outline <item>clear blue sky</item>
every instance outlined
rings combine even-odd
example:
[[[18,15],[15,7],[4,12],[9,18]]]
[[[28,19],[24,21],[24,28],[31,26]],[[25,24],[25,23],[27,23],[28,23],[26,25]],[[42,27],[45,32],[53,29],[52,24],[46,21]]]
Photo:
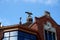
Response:
[[[35,16],[39,17],[43,15],[44,15],[44,11],[47,10],[51,13],[51,17],[59,24],[60,24],[60,0],[0,0],[0,22],[2,22],[2,25],[12,25],[20,23],[19,22],[19,18],[22,17],[22,22],[25,23],[26,22],[27,14],[26,16],[25,12],[28,11],[33,13],[33,17],[32,15],[33,19]]]

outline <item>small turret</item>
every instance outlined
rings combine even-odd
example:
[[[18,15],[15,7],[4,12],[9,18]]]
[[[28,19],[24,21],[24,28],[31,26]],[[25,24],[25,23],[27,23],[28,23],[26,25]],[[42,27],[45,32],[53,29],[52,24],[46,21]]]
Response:
[[[32,13],[30,12],[26,12],[24,13],[28,14],[27,21],[27,23],[32,23],[33,21],[32,16],[31,18]]]

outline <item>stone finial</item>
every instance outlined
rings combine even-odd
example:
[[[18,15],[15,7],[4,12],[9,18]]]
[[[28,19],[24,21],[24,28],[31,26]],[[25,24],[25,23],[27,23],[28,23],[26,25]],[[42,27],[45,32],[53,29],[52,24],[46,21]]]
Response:
[[[0,23],[0,27],[2,27],[1,21]]]
[[[45,12],[45,16],[50,16],[50,12],[46,11]]]

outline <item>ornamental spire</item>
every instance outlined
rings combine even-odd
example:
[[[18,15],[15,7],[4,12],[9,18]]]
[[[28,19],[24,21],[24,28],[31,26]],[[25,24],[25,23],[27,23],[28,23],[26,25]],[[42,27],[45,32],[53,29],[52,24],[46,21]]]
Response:
[[[20,26],[22,24],[21,19],[22,21],[22,17],[20,17]]]
[[[24,13],[28,14],[27,21],[28,23],[32,23],[33,22],[32,15],[31,17],[32,13],[30,12],[26,12]]]

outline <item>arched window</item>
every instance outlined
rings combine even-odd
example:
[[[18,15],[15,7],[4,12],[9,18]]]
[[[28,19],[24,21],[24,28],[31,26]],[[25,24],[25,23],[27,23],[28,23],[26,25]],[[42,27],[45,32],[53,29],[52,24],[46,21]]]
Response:
[[[53,28],[50,22],[46,22],[48,23],[44,24],[44,36],[45,40],[57,40],[56,37],[56,31],[54,27]]]

